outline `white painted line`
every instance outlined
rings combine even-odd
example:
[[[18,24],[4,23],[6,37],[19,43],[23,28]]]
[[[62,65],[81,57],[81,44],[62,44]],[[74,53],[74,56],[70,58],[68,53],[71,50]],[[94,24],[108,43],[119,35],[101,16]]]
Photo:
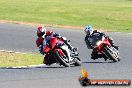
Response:
[[[0,50],[1,52],[5,52],[14,53],[18,53],[25,54],[27,53],[19,52],[12,51],[4,50]]]
[[[45,64],[40,64],[38,65],[34,65],[22,66],[10,67],[0,67],[0,69],[16,69],[19,68],[17,69],[21,68],[19,69],[24,68],[34,68],[46,66]]]
[[[132,34],[132,33],[128,33],[122,32],[106,32],[109,33],[120,34]]]
[[[18,66],[6,67],[0,67],[0,69],[23,69],[26,68],[24,69],[29,68],[37,68],[48,67],[46,66],[50,67],[48,65],[44,64],[39,64],[37,65],[32,65],[22,66]],[[55,63],[51,65],[56,65],[56,63]]]
[[[128,33],[128,34],[132,34],[132,33]]]
[[[113,33],[122,34],[132,34],[132,33],[128,33],[120,32],[115,32]]]

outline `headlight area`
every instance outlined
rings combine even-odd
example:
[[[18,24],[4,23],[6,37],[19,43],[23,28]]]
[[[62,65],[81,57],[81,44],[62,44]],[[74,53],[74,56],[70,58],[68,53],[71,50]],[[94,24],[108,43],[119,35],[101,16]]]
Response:
[[[98,46],[103,42],[101,41],[99,41],[95,44]]]

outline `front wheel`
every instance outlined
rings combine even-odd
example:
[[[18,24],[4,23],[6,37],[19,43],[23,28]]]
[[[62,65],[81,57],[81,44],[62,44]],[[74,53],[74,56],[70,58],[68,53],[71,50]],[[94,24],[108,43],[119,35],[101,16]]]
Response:
[[[70,65],[68,61],[68,59],[66,55],[64,56],[63,57],[59,51],[55,51],[56,57],[57,59],[61,66],[62,65],[66,67],[69,67]]]
[[[75,63],[73,64],[76,66],[81,66],[81,61],[78,57],[74,59]]]
[[[112,60],[115,62],[116,62],[120,61],[118,60],[119,56],[115,55],[116,54],[111,52],[114,52],[110,50],[108,46],[106,46],[105,48],[104,46],[104,51],[107,56]]]

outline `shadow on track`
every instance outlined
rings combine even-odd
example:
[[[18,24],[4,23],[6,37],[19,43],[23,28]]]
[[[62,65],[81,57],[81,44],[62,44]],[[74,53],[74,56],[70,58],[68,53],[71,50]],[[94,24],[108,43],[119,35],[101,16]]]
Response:
[[[56,68],[68,68],[70,67],[58,66],[40,66],[36,67],[38,66],[34,67],[30,67],[26,66],[28,67],[0,67],[0,69],[29,69],[42,68],[50,68],[48,69],[53,68],[51,69]],[[72,67],[79,67],[77,66],[69,66]]]
[[[81,62],[84,63],[115,63],[113,62],[109,62],[103,61],[105,62],[101,62],[97,61],[99,62]]]
[[[15,67],[17,68],[7,67],[0,67],[0,69],[28,69],[41,68],[66,68],[64,67],[45,67],[41,66],[43,67],[29,67],[19,68]]]

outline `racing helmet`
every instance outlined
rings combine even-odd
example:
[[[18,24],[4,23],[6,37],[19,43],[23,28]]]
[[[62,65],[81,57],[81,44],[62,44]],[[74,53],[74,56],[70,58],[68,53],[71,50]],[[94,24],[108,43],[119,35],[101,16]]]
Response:
[[[46,34],[46,28],[43,26],[39,26],[37,29],[37,36],[39,37],[43,37],[44,38]]]
[[[93,29],[91,25],[87,25],[86,27],[85,25],[85,30],[84,30],[86,34],[87,35],[91,35],[93,33]]]

